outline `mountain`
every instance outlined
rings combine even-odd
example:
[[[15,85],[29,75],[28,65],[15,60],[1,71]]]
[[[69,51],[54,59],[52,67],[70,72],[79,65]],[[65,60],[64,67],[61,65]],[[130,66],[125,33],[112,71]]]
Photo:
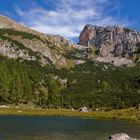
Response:
[[[39,61],[42,65],[46,65],[52,63],[57,66],[60,67],[70,67],[68,66],[73,65],[74,62],[69,60],[65,58],[63,54],[67,52],[68,51],[73,49],[73,45],[72,44],[69,40],[67,40],[62,37],[57,35],[53,36],[48,35],[35,31],[24,26],[15,22],[15,21],[8,18],[4,16],[0,16],[0,40],[1,38],[0,46],[1,44],[0,54],[7,56],[11,58],[21,58],[24,60],[35,60]]]
[[[94,49],[95,54],[99,57],[96,60],[104,62],[111,62],[115,64],[116,65],[131,64],[131,65],[135,62],[140,62],[140,33],[130,29],[119,26],[112,26],[102,27],[91,25],[86,25],[81,33],[79,37],[79,43],[80,45],[84,45],[93,49]],[[121,62],[116,62],[119,60]]]
[[[115,26],[101,27],[90,25],[86,25],[81,33],[79,37],[79,45],[75,45],[69,40],[62,37],[58,35],[50,35],[41,33],[24,26],[9,18],[4,16],[0,16],[0,23],[1,45],[0,54],[7,56],[11,58],[19,58],[25,60],[35,60],[39,61],[43,65],[48,65],[52,64],[57,67],[64,68],[72,67],[80,63],[84,63],[88,59],[101,62],[110,63],[114,64],[115,66],[119,66],[123,65],[132,66],[136,63],[140,63],[140,33],[137,32],[130,29],[124,28],[119,26]],[[13,46],[11,49],[11,45]]]
[[[70,40],[64,38],[58,35],[50,35],[41,33],[24,26],[9,18],[4,16],[0,16],[0,104],[23,104],[32,105],[50,108],[78,108],[82,106],[86,106],[90,108],[102,107],[109,108],[122,108],[134,106],[140,103],[140,84],[139,45],[139,33],[128,29],[117,26],[105,27],[101,27],[89,25],[86,25],[80,35],[79,40],[80,40],[78,45],[73,44]]]

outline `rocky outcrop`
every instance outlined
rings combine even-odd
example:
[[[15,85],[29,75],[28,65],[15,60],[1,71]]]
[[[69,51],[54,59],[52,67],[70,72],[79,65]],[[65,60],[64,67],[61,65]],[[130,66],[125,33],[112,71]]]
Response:
[[[109,140],[139,140],[134,138],[133,138],[128,135],[124,133],[120,133],[118,134],[111,135],[106,139]]]
[[[25,60],[29,60],[36,61],[36,56],[33,55],[31,56],[28,50],[22,48],[22,50],[20,47],[13,43],[7,40],[4,40],[0,39],[0,55],[6,56],[10,58],[15,58],[13,59],[21,58]]]
[[[140,33],[127,28],[122,27],[118,26],[112,26],[102,27],[90,25],[86,25],[81,33],[79,37],[79,44],[82,45],[90,47],[95,47],[96,49],[96,55],[102,57],[124,57],[129,59],[130,58],[138,56],[139,58],[140,50]]]
[[[81,45],[88,46],[89,45],[89,41],[93,39],[91,38],[94,38],[96,35],[96,27],[90,25],[86,25],[82,32],[81,33],[79,39]]]
[[[87,107],[80,107],[79,110],[81,112],[88,112],[88,111]]]
[[[0,54],[6,56],[10,58],[15,58],[13,59],[21,58],[24,60],[30,60],[39,61],[43,66],[45,65],[52,64],[58,67],[70,67],[75,64],[75,60],[69,60],[64,56],[66,52],[70,51],[75,48],[74,47],[71,41],[62,37],[58,35],[49,35],[38,32],[18,23],[15,21],[5,16],[0,16]],[[36,54],[36,56],[33,55]]]
[[[109,63],[110,63],[118,67],[120,66],[124,66],[133,67],[134,65],[133,61],[130,59],[128,59],[124,57],[109,57],[111,56],[104,57],[100,57],[100,56],[95,59],[95,60],[100,62]]]

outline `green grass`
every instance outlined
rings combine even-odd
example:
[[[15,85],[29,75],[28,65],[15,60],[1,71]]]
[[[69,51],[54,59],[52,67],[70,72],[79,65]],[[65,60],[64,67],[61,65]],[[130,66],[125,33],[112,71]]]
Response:
[[[130,108],[117,110],[109,111],[105,112],[101,111],[81,112],[77,111],[79,110],[60,109],[50,109],[32,108],[22,107],[18,108],[12,107],[8,107],[10,108],[0,108],[0,115],[23,115],[36,116],[34,115],[41,116],[62,116],[73,117],[77,117],[93,119],[115,119],[124,120],[140,122],[140,110],[134,108]]]

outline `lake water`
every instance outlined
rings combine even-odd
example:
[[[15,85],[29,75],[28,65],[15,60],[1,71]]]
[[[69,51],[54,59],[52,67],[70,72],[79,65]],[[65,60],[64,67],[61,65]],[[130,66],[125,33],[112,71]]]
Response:
[[[0,116],[0,140],[104,140],[111,134],[123,132],[128,134],[133,137],[140,138],[140,124],[132,123],[123,121],[109,120],[93,120],[76,118],[60,117],[44,117],[36,116],[32,117],[18,116]]]

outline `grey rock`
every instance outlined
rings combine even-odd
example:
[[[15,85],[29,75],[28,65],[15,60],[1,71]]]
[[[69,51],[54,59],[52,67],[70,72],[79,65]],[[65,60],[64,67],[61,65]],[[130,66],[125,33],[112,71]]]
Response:
[[[118,134],[111,135],[106,139],[109,140],[138,140],[138,139],[130,137],[130,136],[124,133],[120,133]]]
[[[139,54],[140,52],[140,33],[130,29],[119,26],[112,26],[102,27],[91,25],[86,25],[81,33],[79,37],[79,44],[82,45],[90,47],[94,47],[98,50],[99,54],[98,55],[102,57],[110,56],[115,57],[126,57],[128,58],[134,54]]]
[[[82,112],[88,112],[88,111],[87,107],[80,107],[79,111]]]
[[[94,60],[101,62],[108,63],[114,64],[113,65],[118,67],[121,66],[126,66],[131,67],[135,66],[132,60],[130,59],[125,58],[123,57],[124,58],[117,57],[113,57],[107,56],[109,57],[98,57]]]

